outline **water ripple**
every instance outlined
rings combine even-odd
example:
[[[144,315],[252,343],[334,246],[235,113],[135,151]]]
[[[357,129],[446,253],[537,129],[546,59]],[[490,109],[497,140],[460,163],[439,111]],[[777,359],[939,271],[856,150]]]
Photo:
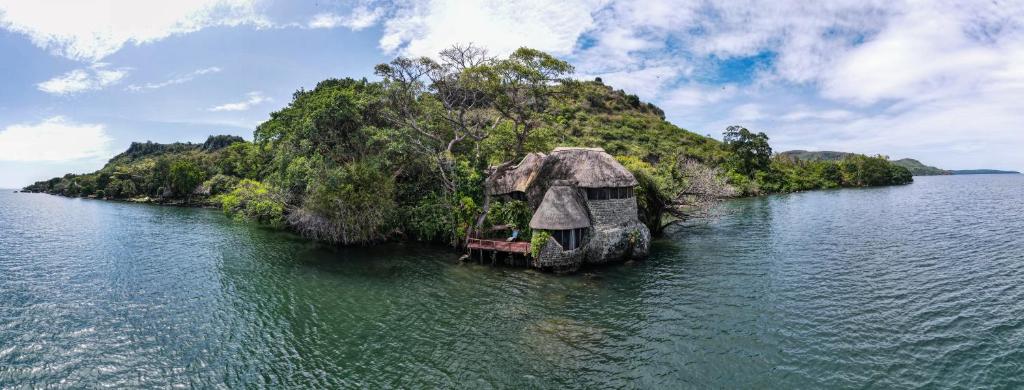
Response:
[[[727,205],[731,213],[714,223],[686,227],[657,242],[648,261],[592,269],[578,276],[558,277],[535,271],[455,263],[452,251],[418,244],[397,244],[371,248],[327,248],[289,235],[233,222],[213,211],[157,207],[0,192],[0,387],[265,387],[680,388],[1024,387],[1024,237],[1024,176],[977,176],[920,178],[911,186],[814,192],[735,201]]]

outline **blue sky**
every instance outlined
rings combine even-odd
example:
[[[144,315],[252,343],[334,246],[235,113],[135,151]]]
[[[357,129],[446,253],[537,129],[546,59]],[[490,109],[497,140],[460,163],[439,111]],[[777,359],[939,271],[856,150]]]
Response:
[[[253,128],[286,103],[294,91],[330,77],[372,77],[372,66],[398,55],[430,55],[454,43],[475,43],[500,56],[522,45],[546,50],[575,64],[578,78],[598,77],[662,107],[671,122],[693,131],[718,136],[727,125],[740,124],[769,134],[776,149],[838,150],[914,158],[948,169],[985,167],[1024,170],[1024,14],[1024,4],[1018,1],[831,1],[826,4],[768,1],[672,1],[650,2],[597,0],[529,1],[266,1],[262,0],[102,1],[0,1],[0,187],[16,187],[68,172],[92,172],[133,141],[202,141],[208,134],[236,134],[251,138]]]

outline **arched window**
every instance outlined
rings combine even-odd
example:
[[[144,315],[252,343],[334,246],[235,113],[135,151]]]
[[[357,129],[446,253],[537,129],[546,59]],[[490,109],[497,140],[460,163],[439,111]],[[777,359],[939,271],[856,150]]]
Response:
[[[580,229],[560,230],[554,230],[550,231],[551,237],[553,238],[562,246],[563,250],[572,250],[577,249],[582,245],[587,228],[578,228]]]
[[[598,200],[621,199],[625,199],[634,197],[634,187],[604,187],[602,188],[587,188],[586,191],[588,200]]]

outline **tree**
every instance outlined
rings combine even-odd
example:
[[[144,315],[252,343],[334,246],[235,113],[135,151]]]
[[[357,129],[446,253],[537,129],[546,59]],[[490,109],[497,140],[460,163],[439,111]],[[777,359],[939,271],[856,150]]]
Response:
[[[190,198],[193,190],[205,180],[205,172],[201,169],[192,161],[185,159],[180,159],[171,163],[169,174],[169,183],[172,193],[176,196]]]
[[[516,50],[506,59],[498,60],[480,68],[486,82],[485,89],[489,95],[493,97],[493,106],[501,115],[502,119],[511,121],[514,140],[510,151],[514,153],[513,158],[521,157],[525,154],[524,146],[533,131],[543,125],[542,117],[548,110],[553,96],[559,91],[572,84],[567,76],[573,73],[574,69],[570,64],[542,51],[523,47]]]
[[[680,220],[688,220],[698,218],[708,218],[716,215],[717,207],[723,199],[736,196],[736,191],[723,179],[723,175],[720,169],[707,166],[693,159],[683,158],[678,163],[679,178],[682,185],[674,194],[667,212]]]
[[[169,186],[169,181],[172,162],[171,159],[165,156],[161,156],[156,159],[152,168],[147,176],[147,192],[152,195],[163,196]]]
[[[258,146],[252,143],[244,142],[236,142],[220,150],[220,158],[217,162],[217,167],[221,174],[232,176],[244,179],[260,179],[265,163],[265,159]]]
[[[768,142],[768,136],[762,132],[756,134],[741,126],[729,126],[724,133],[723,139],[725,147],[731,154],[728,162],[732,169],[752,179],[757,171],[766,171],[770,169],[772,150]]]
[[[384,100],[388,106],[387,114],[391,121],[405,131],[398,132],[415,152],[431,161],[438,174],[443,190],[442,207],[446,208],[453,237],[457,237],[458,208],[461,201],[457,195],[460,185],[459,176],[456,171],[456,147],[467,141],[480,141],[486,138],[493,127],[499,124],[500,115],[491,108],[491,99],[484,87],[484,66],[493,62],[484,49],[471,46],[455,46],[440,52],[441,62],[425,57],[417,59],[399,57],[389,63],[376,65],[376,73],[383,78]]]
[[[488,99],[475,69],[491,61],[484,50],[471,46],[456,46],[440,52],[441,62],[425,57],[414,59],[399,57],[388,64],[376,65],[376,74],[382,77],[386,92],[384,98],[390,109],[389,116],[394,123],[412,130],[409,137],[420,151],[427,154],[452,154],[456,146],[467,139],[480,140],[487,136],[487,130],[496,123],[496,116],[488,110]]]
[[[670,168],[658,170],[643,160],[633,157],[618,157],[619,161],[632,172],[639,182],[636,194],[638,205],[639,218],[650,228],[653,234],[660,235],[669,225],[697,219],[707,219],[717,215],[718,207],[723,200],[737,195],[736,190],[723,179],[723,173],[719,168],[711,167],[691,158],[684,157],[677,160],[675,165]]]

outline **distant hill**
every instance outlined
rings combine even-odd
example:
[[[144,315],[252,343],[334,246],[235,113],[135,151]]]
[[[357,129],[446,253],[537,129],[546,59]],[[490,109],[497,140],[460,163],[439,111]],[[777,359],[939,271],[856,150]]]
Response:
[[[144,142],[132,142],[128,149],[124,152],[113,157],[108,163],[130,163],[148,157],[152,157],[162,155],[169,155],[186,153],[192,151],[196,151],[213,152],[227,147],[234,143],[245,142],[242,137],[230,135],[216,135],[210,137],[202,144],[186,143],[178,142],[167,144],[155,143],[150,141]]]
[[[1020,172],[1016,171],[999,170],[989,169],[973,169],[971,170],[953,170],[949,172],[954,175],[963,175],[986,174],[1020,174]]]
[[[799,160],[812,161],[840,161],[853,154],[853,153],[833,151],[816,151],[794,150],[778,153],[782,155],[793,157]]]
[[[935,167],[926,165],[917,160],[908,158],[893,161],[894,164],[907,168],[915,176],[949,175],[952,172]]]

